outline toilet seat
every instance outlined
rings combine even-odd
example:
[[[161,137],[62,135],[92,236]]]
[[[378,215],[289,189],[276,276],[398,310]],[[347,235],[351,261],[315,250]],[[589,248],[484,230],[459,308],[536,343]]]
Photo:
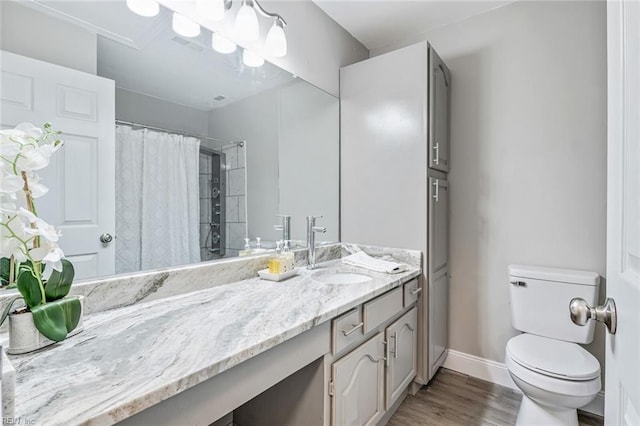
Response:
[[[600,366],[597,359],[583,348],[577,344],[529,334],[522,334],[509,340],[506,349],[507,357],[521,366],[539,374],[563,380],[580,381],[587,381],[600,377]]]

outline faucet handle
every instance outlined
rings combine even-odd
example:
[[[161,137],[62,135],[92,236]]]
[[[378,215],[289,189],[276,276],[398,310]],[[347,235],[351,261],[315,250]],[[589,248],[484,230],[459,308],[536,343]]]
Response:
[[[279,214],[275,215],[277,217],[287,218],[291,218],[291,215]]]
[[[317,227],[315,226],[311,229],[315,232],[325,233],[327,230],[327,228],[325,227]]]

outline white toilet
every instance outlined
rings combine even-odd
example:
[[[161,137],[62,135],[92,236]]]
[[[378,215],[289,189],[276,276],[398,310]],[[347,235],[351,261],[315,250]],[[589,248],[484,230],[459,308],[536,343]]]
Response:
[[[506,348],[506,365],[514,382],[524,394],[517,419],[517,425],[578,425],[577,409],[592,401],[601,388],[600,367],[598,360],[578,344],[590,343],[593,339],[595,320],[584,326],[574,325],[570,318],[569,305],[574,296],[582,298],[592,305],[597,303],[600,276],[594,272],[558,269],[523,265],[509,265],[511,318],[513,327],[525,333],[509,339]]]

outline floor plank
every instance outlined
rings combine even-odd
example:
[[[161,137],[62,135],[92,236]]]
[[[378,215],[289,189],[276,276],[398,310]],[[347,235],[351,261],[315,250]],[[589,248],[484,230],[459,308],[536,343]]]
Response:
[[[511,389],[442,368],[436,375],[429,385],[422,388],[414,397],[408,396],[387,424],[388,426],[467,425],[471,426],[480,425],[514,425],[516,420],[521,398],[520,394]],[[600,417],[579,413],[579,421],[581,426],[602,426],[604,420]]]

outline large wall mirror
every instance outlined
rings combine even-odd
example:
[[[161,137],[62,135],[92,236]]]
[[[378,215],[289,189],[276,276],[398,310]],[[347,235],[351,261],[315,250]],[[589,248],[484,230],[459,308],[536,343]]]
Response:
[[[247,237],[253,250],[259,236],[263,248],[272,248],[283,232],[274,228],[281,220],[278,215],[291,215],[291,237],[294,248],[306,245],[306,216],[324,216],[317,222],[328,230],[318,238],[327,242],[338,241],[339,232],[339,112],[338,99],[268,62],[256,68],[243,65],[241,49],[225,55],[211,49],[211,33],[204,29],[198,37],[188,38],[172,32],[171,13],[165,9],[151,19],[132,14],[123,1],[2,1],[2,76],[0,118],[2,128],[10,128],[25,120],[39,126],[48,121],[63,132],[64,149],[41,174],[50,192],[37,200],[40,216],[62,229],[61,247],[72,262],[80,279],[216,260],[244,254]],[[101,230],[101,220],[112,216],[116,225]]]

